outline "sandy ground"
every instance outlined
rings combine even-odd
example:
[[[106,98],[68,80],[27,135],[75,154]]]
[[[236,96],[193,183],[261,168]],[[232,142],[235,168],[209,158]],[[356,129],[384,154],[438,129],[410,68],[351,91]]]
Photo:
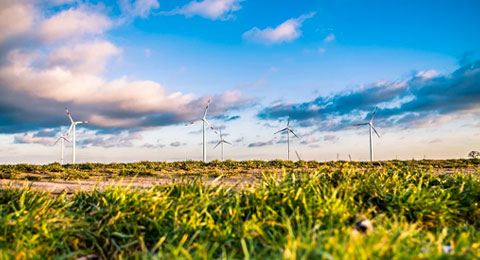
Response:
[[[185,177],[181,178],[177,177],[161,176],[163,177],[134,178],[136,179],[130,178],[103,180],[87,180],[65,181],[60,180],[50,181],[38,181],[18,180],[0,179],[0,189],[29,187],[35,190],[40,190],[49,192],[53,194],[59,194],[63,192],[70,194],[79,191],[90,191],[96,189],[102,190],[109,187],[121,186],[133,189],[147,189],[155,186],[190,181],[194,179],[193,177]],[[253,176],[245,176],[237,177],[222,177],[218,178],[210,177],[201,177],[202,184],[215,186],[222,185],[234,188],[242,188],[251,186],[255,184],[257,179]]]

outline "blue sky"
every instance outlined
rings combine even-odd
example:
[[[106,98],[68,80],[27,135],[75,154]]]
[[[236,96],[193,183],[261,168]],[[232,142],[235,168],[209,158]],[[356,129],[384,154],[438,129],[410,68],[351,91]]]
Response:
[[[374,107],[379,106],[376,122],[382,136],[374,142],[377,159],[446,158],[464,157],[472,150],[480,150],[480,68],[479,53],[480,3],[476,1],[259,1],[215,0],[193,1],[132,0],[102,1],[50,0],[37,1],[7,0],[0,4],[0,114],[0,163],[34,162],[45,163],[58,160],[60,147],[52,145],[60,133],[69,129],[64,107],[68,106],[76,120],[89,120],[90,124],[78,128],[78,161],[184,160],[201,158],[201,136],[198,125],[184,127],[185,123],[199,118],[208,99],[213,99],[209,117],[216,128],[222,128],[234,145],[226,148],[226,157],[234,159],[269,159],[286,157],[285,136],[272,134],[285,125],[288,117],[301,138],[292,142],[292,151],[297,150],[304,159],[329,160],[351,156],[356,160],[368,159],[368,130],[350,126],[365,120]],[[219,159],[219,151],[212,149],[219,136],[208,132],[208,159]]]

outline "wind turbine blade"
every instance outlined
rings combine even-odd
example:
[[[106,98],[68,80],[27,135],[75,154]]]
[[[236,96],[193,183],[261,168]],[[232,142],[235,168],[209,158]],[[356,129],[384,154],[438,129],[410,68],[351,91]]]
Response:
[[[288,118],[287,126],[289,126],[290,120],[290,118]]]
[[[374,117],[377,111],[377,107],[376,106],[371,116],[371,118],[369,122],[371,122],[369,123],[373,122]]]
[[[219,146],[222,142],[221,140],[220,142],[219,142],[215,145],[213,149],[214,149]]]
[[[202,122],[202,120],[198,120],[185,124],[185,126],[187,126],[197,123]]]
[[[380,138],[380,136],[375,128],[375,127],[372,126],[372,128],[377,136]]]
[[[351,126],[361,126],[370,124],[368,123],[361,123],[359,124],[355,124]]]
[[[293,132],[294,131],[290,129],[290,131],[295,137],[300,138]]]
[[[68,138],[63,137],[64,140],[70,143],[72,142],[67,139]]]
[[[88,124],[88,121],[79,121],[75,122],[76,125],[81,124]]]
[[[228,144],[233,145],[233,144],[225,140],[223,140],[223,142]]]
[[[215,132],[215,134],[219,134],[217,132],[211,124],[205,119],[204,118],[204,122],[207,123],[211,130]]]
[[[68,130],[65,135],[68,136],[72,130],[74,125],[73,121],[72,124],[71,124],[69,129]]]
[[[69,111],[67,107],[65,108],[66,112],[66,113],[72,123],[74,123],[74,122]]]
[[[300,156],[296,150],[295,151],[296,155],[299,161],[301,161],[301,160]]]
[[[210,104],[211,100],[209,99],[206,106],[204,113],[203,118],[205,118]]]
[[[57,139],[53,145],[54,147],[62,137],[60,137],[58,138]]]
[[[288,129],[289,128],[285,128],[283,129],[282,129],[274,133],[275,134],[282,132]]]

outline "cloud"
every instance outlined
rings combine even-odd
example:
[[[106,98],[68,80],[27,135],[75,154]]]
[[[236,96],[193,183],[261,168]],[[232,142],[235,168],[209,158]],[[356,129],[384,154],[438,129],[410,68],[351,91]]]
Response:
[[[168,15],[181,14],[187,17],[191,17],[196,15],[213,20],[217,20],[218,19],[222,20],[226,20],[230,19],[234,17],[233,12],[237,11],[241,9],[240,2],[243,0],[211,0],[195,1],[195,0],[190,2],[184,6],[169,12],[163,13]]]
[[[329,96],[320,96],[311,101],[300,103],[278,103],[265,108],[258,113],[259,118],[269,120],[289,117],[304,126],[318,125],[319,130],[333,131],[346,128],[355,123],[366,120],[375,106],[380,106],[376,116],[377,126],[388,127],[429,127],[445,123],[453,120],[470,117],[478,117],[480,113],[480,87],[480,60],[461,67],[449,74],[442,75],[431,72],[421,72],[406,79],[389,82],[379,82],[350,91],[336,93]]]
[[[325,135],[323,139],[325,140],[323,141],[329,141],[334,143],[338,141],[340,139],[337,136],[333,135]]]
[[[271,145],[273,145],[273,140],[271,140],[267,142],[259,142],[251,143],[247,146],[250,147],[261,147]]]
[[[136,17],[147,18],[151,12],[153,10],[159,8],[159,4],[157,0],[120,0],[119,2],[119,6],[123,13],[125,15],[129,17]]]
[[[319,142],[320,141],[322,140],[319,138],[312,137],[308,137],[304,139],[300,142],[300,144],[307,145]]]
[[[443,141],[442,140],[438,138],[436,139],[434,139],[429,142],[431,144],[439,143]]]
[[[113,23],[106,15],[99,12],[82,6],[83,7],[77,8],[73,7],[67,10],[55,14],[42,23],[39,34],[42,39],[47,42],[53,42],[65,39],[77,38],[86,35],[99,35],[112,27]]]
[[[152,149],[157,149],[165,147],[165,145],[164,144],[156,143],[158,144],[144,143],[142,147]]]
[[[41,137],[30,134],[25,133],[25,134],[14,135],[14,143],[17,144],[34,144],[49,145],[53,145],[55,141],[54,139],[47,137]]]
[[[234,140],[235,143],[239,143],[244,141],[244,137],[241,137]]]
[[[182,143],[178,141],[177,141],[170,143],[170,146],[173,147],[177,147],[181,146],[186,145],[186,143]]]
[[[58,133],[59,132],[55,130],[57,129],[43,129],[33,134],[33,137],[55,137]]]
[[[213,118],[213,119],[226,121],[227,122],[236,120],[241,118],[241,116],[237,115],[232,116],[224,115],[219,115],[214,117]]]
[[[72,72],[89,73],[102,73],[109,58],[121,54],[121,49],[107,41],[94,40],[96,41],[91,42],[76,44],[72,46],[63,46],[53,50],[47,58],[47,60],[49,67],[62,68]]]
[[[264,29],[260,29],[256,27],[253,28],[243,34],[243,38],[248,41],[269,45],[274,44],[285,42],[290,42],[298,38],[302,35],[300,28],[303,22],[308,19],[314,16],[314,12],[301,16],[297,18],[292,18],[287,20],[274,28],[268,27]]]
[[[324,38],[324,42],[329,43],[327,42],[331,42],[335,40],[335,35],[332,33],[328,35]]]
[[[33,6],[27,3],[20,1],[6,0],[2,0],[2,3],[0,3],[0,43],[6,39],[6,38],[11,37],[28,32],[33,24],[34,20],[34,11]]]
[[[80,5],[59,12],[48,18],[38,20],[41,35],[45,37],[46,41],[39,41],[35,38],[26,37],[11,45],[0,44],[0,103],[0,133],[17,133],[55,127],[69,123],[63,111],[65,105],[70,108],[75,120],[90,120],[89,128],[105,131],[120,131],[176,124],[198,118],[208,99],[213,99],[208,115],[217,116],[229,111],[242,109],[256,100],[246,97],[239,90],[232,90],[208,97],[197,97],[193,94],[172,91],[154,81],[131,78],[126,76],[106,80],[103,73],[112,58],[122,55],[122,49],[104,38],[103,34],[111,25],[111,21],[95,7],[91,11],[88,6]],[[27,31],[34,33],[36,28],[32,25]],[[0,12],[9,6],[1,3]],[[33,10],[41,16],[42,10]]]
[[[141,135],[135,132],[123,131],[114,135],[102,135],[95,131],[82,129],[77,133],[78,137],[77,138],[79,146],[85,147],[87,146],[102,147],[106,148],[121,147],[133,147],[135,142],[143,139]]]

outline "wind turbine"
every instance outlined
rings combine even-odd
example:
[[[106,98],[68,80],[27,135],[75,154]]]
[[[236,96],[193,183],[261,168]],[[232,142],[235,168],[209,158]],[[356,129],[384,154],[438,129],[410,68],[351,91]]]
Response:
[[[298,161],[301,161],[302,160],[298,152],[295,150],[296,155],[298,159]]]
[[[380,138],[380,136],[375,128],[373,124],[373,120],[377,110],[377,108],[376,106],[370,118],[369,122],[366,123],[356,124],[352,126],[361,126],[368,125],[369,127],[369,132],[370,150],[370,161],[373,161],[373,151],[372,134],[372,130],[374,131],[376,135]]]
[[[73,131],[72,138],[72,164],[75,164],[76,160],[76,125],[81,124],[86,124],[89,122],[87,121],[73,121],[73,120],[69,111],[68,108],[64,108],[66,109],[66,113],[69,118],[71,122],[71,124],[67,134]]]
[[[290,131],[295,137],[299,138],[293,131],[289,125],[290,119],[288,119],[287,126],[287,127],[278,131],[273,134],[275,134],[286,131],[287,133],[287,148],[288,146],[287,160],[291,160],[289,159],[290,151],[290,146],[289,144],[290,140],[290,136],[289,138]]]
[[[211,100],[208,100],[202,119],[194,121],[190,123],[186,124],[186,126],[201,122],[203,123],[202,126],[203,144],[203,160],[206,164],[207,161],[206,156],[206,151],[205,132],[205,124],[207,124],[213,132],[214,131],[216,135],[217,133],[217,132],[210,123],[206,120],[207,111],[209,107]]]
[[[61,164],[65,163],[64,162],[64,141],[70,142],[66,137],[68,136],[68,132],[66,135],[60,135],[60,137],[58,137],[54,144],[55,145],[59,142],[57,141],[61,141]]]
[[[224,139],[222,135],[221,129],[219,129],[220,135],[220,141],[215,145],[214,150],[217,146],[221,145],[221,159],[223,162],[224,158],[224,153],[223,144],[226,143],[232,145],[232,144]]]

